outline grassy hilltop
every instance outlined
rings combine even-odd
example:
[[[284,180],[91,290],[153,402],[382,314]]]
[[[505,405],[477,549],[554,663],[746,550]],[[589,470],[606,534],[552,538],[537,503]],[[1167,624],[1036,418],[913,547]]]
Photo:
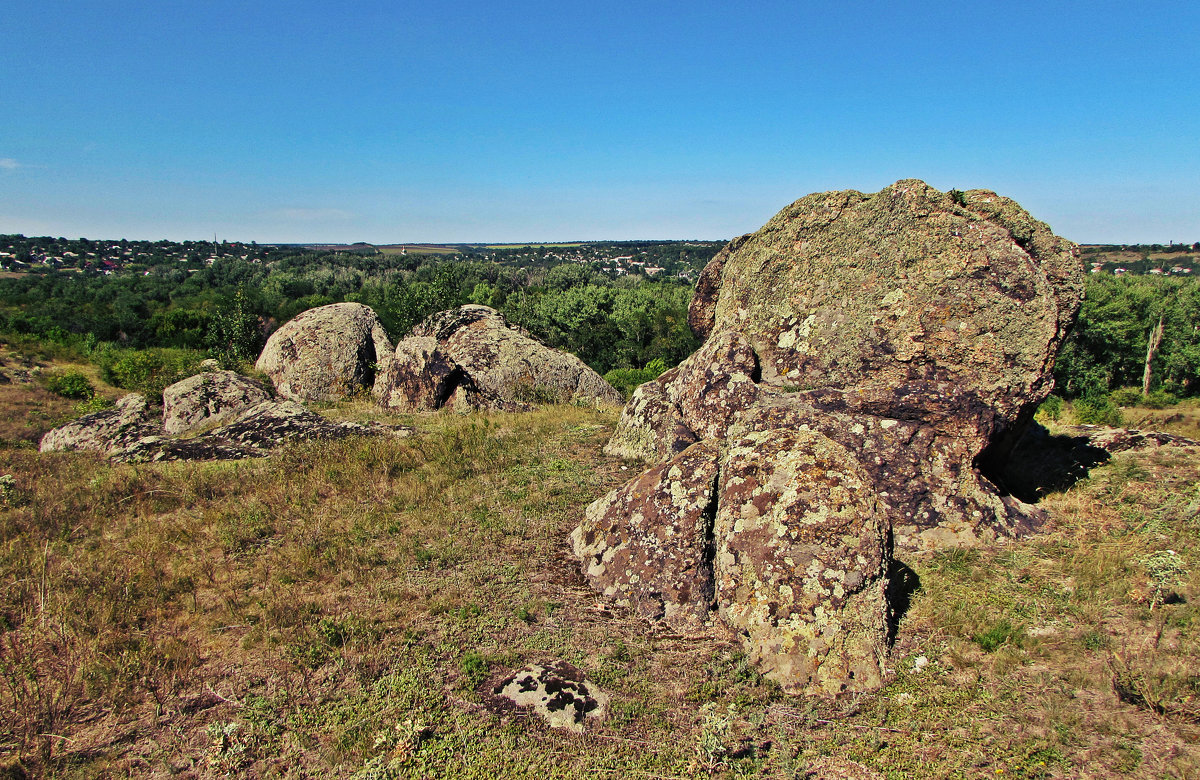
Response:
[[[38,454],[28,443],[72,413],[72,404],[35,383],[0,385],[6,413],[0,440],[0,776],[581,777],[798,777],[838,757],[867,765],[886,777],[1198,777],[1200,768],[1200,454],[1179,449],[1118,457],[1069,490],[1045,497],[1052,520],[1042,533],[990,551],[954,551],[904,558],[912,591],[889,664],[895,675],[879,693],[829,702],[786,697],[748,666],[733,636],[683,636],[610,606],[584,583],[565,539],[588,503],[635,473],[600,453],[618,412],[554,405],[529,414],[429,415],[408,419],[419,431],[414,438],[298,444],[271,458],[239,462],[118,466],[84,453]],[[610,720],[582,737],[551,731],[534,719],[489,713],[480,694],[503,674],[527,663],[561,658],[581,668],[614,697]],[[1197,408],[1185,404],[1158,415],[1177,431],[1196,435]],[[383,414],[362,401],[323,408],[330,417],[363,419]],[[118,395],[92,371],[101,395]]]

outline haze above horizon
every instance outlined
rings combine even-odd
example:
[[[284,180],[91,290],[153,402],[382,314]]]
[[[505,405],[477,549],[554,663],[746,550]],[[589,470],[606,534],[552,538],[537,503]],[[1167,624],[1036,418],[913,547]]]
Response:
[[[901,178],[921,178],[940,189],[988,188],[1015,199],[1061,235],[1082,243],[1192,243],[1200,238],[1200,82],[1195,45],[1200,6],[1186,2],[1079,3],[761,3],[671,2],[588,4],[512,2],[235,2],[178,3],[15,0],[0,31],[0,233],[131,239],[221,239],[267,243],[486,243],[654,239],[721,239],[756,230],[781,208],[809,192],[837,189],[877,190]]]

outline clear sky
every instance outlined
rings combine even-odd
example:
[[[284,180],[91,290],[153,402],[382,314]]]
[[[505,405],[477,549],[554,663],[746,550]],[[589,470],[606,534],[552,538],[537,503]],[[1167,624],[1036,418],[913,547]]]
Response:
[[[7,0],[0,15],[0,233],[99,238],[220,239],[267,242],[441,242],[730,237],[757,229],[780,208],[810,192],[835,189],[877,190],[900,178],[921,178],[941,189],[989,188],[1016,199],[1060,234],[1079,242],[1200,241],[1200,2],[1037,2],[675,1],[403,0],[203,0]]]

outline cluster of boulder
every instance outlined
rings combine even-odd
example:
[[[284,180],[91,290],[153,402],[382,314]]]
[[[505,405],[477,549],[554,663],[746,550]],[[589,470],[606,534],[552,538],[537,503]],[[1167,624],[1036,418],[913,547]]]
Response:
[[[285,442],[304,439],[336,439],[354,435],[408,435],[411,431],[405,427],[331,421],[293,401],[273,399],[262,386],[232,371],[209,370],[169,386],[164,392],[161,412],[140,393],[126,394],[111,408],[92,413],[48,432],[41,440],[40,451],[76,450],[101,452],[118,461],[220,460],[264,456]]]
[[[873,195],[849,191],[812,194],[785,208],[759,231],[733,240],[703,269],[689,313],[689,324],[705,344],[682,364],[634,391],[605,452],[645,463],[645,472],[591,504],[570,539],[588,582],[617,603],[684,631],[730,630],[742,638],[753,661],[788,692],[826,694],[871,690],[882,684],[892,608],[889,597],[894,552],[986,544],[1036,528],[1041,512],[999,487],[1007,460],[1052,386],[1052,363],[1080,306],[1084,284],[1077,248],[1008,199],[984,190],[940,192],[917,180],[903,180]],[[529,409],[534,402],[619,403],[618,393],[577,357],[548,348],[486,306],[466,306],[432,315],[393,347],[372,309],[343,302],[307,311],[274,332],[257,363],[282,400],[236,373],[212,371],[167,388],[161,417],[138,395],[45,435],[41,449],[96,449],[122,460],[258,456],[286,438],[381,433],[386,427],[331,422],[296,403],[361,396],[397,412]],[[566,681],[532,666],[494,690],[519,706],[542,704],[578,726],[604,709],[589,683],[577,674]]]
[[[882,681],[889,622],[888,583],[893,551],[984,544],[1036,526],[1039,511],[1000,491],[988,475],[1004,459],[1052,387],[1051,365],[1082,300],[1082,271],[1077,249],[1011,201],[986,190],[942,193],[917,180],[903,180],[873,195],[852,191],[812,194],[787,207],[756,233],[735,239],[702,271],[688,321],[705,343],[691,358],[634,393],[605,452],[647,463],[647,471],[589,506],[571,541],[591,585],[618,602],[686,631],[721,625],[741,636],[753,660],[788,691],[828,694],[877,688]]]
[[[621,403],[621,396],[595,372],[573,355],[549,348],[524,331],[510,326],[501,314],[485,306],[465,306],[430,316],[393,348],[375,311],[358,303],[339,303],[308,310],[282,326],[270,337],[255,367],[271,379],[278,399],[254,381],[233,372],[209,370],[166,388],[161,415],[142,394],[128,394],[112,408],[96,412],[48,432],[41,441],[40,450],[94,450],[121,461],[242,458],[264,455],[285,442],[298,439],[408,433],[407,427],[332,422],[300,404],[372,394],[381,407],[398,412],[482,409],[516,411],[530,409],[535,402]]]
[[[460,411],[483,409],[515,411],[531,408],[531,402],[578,402],[620,404],[621,396],[602,378],[574,355],[549,348],[521,329],[512,327],[499,312],[486,306],[468,305],[435,314],[419,324],[393,349],[376,314],[369,307],[354,303],[340,303],[309,310],[283,325],[268,341],[255,367],[269,376],[282,396],[298,401],[327,400],[370,392],[382,407],[399,412],[433,411],[445,408]]]

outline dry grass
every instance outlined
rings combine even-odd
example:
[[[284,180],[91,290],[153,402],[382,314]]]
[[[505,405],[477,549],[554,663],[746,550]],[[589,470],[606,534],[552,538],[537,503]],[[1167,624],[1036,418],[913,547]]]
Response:
[[[1200,455],[1177,452],[1118,459],[1069,491],[1046,499],[1055,521],[1044,533],[993,551],[950,552],[905,561],[921,580],[893,653],[894,678],[879,694],[831,703],[787,698],[747,667],[737,645],[719,637],[679,636],[610,607],[582,581],[565,539],[587,503],[632,474],[599,453],[617,413],[564,406],[522,415],[421,416],[413,439],[298,444],[269,459],[215,464],[115,465],[78,452],[41,455],[22,447],[0,448],[0,473],[13,476],[0,510],[0,764],[62,777],[152,776],[563,777],[805,777],[805,766],[829,754],[855,759],[893,777],[1200,777],[1196,642]],[[529,719],[487,713],[477,690],[507,670],[550,658],[573,662],[613,694],[613,717],[585,737],[552,733]],[[377,413],[365,402],[325,410],[334,416],[361,420]]]

